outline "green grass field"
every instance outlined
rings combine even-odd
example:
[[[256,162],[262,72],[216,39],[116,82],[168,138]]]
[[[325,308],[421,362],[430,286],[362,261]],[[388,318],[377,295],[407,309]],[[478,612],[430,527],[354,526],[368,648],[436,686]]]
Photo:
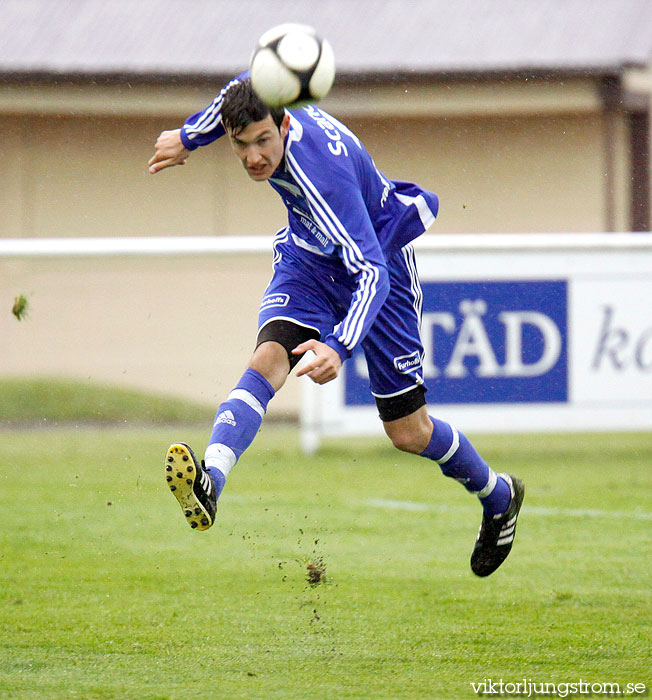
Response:
[[[20,377],[8,378],[0,377],[0,427],[21,426],[28,425],[42,427],[65,424],[157,425],[183,422],[189,424],[203,425],[212,408],[173,397],[155,397],[141,391],[102,385],[87,381],[45,377]]]
[[[330,442],[316,457],[302,457],[294,430],[266,426],[229,478],[215,527],[205,533],[190,531],[164,481],[162,463],[167,445],[184,438],[203,450],[206,431],[153,428],[0,431],[0,595],[1,607],[0,699],[9,700],[355,699],[454,699],[476,697],[470,685],[488,678],[510,681],[650,683],[652,626],[651,547],[652,438],[651,434],[478,437],[475,442],[494,467],[516,473],[526,481],[527,493],[515,547],[503,568],[485,580],[472,576],[468,561],[481,513],[475,500],[426,461],[399,454],[380,441]],[[306,568],[312,561],[324,564],[325,581],[309,585]]]

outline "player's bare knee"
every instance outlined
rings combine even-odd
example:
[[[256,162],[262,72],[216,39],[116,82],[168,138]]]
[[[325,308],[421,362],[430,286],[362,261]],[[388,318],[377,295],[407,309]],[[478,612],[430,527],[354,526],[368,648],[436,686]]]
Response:
[[[433,426],[425,405],[419,405],[424,392],[413,396],[420,400],[410,402],[404,406],[400,405],[394,407],[381,403],[379,406],[381,419],[386,433],[396,448],[404,452],[415,454],[421,454],[427,446],[432,434]],[[415,406],[419,406],[414,410],[409,410]],[[399,417],[393,418],[398,413]],[[405,413],[401,417],[400,413]]]
[[[388,423],[384,423],[384,428],[394,447],[401,451],[413,454],[420,454],[424,448],[423,444],[424,440],[420,433],[409,428],[398,428]]]
[[[272,341],[268,341],[259,345],[256,349],[249,364],[250,368],[255,370],[261,374],[271,384],[276,392],[282,387],[286,380],[290,370],[290,365],[285,348],[277,342]]]

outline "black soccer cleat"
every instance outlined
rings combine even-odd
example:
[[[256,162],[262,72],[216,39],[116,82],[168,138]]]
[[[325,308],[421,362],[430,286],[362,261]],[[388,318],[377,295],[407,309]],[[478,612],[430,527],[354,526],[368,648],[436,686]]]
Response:
[[[515,535],[517,520],[524,496],[525,489],[523,483],[518,479],[507,474],[498,474],[508,483],[511,493],[510,505],[506,512],[497,516],[484,515],[471,558],[471,569],[477,576],[484,577],[490,575],[500,566],[510,553]]]
[[[203,465],[198,462],[192,450],[187,444],[179,442],[171,445],[166,453],[165,468],[166,480],[171,491],[178,501],[191,528],[199,530],[205,530],[213,526],[217,504],[217,496],[215,483]]]

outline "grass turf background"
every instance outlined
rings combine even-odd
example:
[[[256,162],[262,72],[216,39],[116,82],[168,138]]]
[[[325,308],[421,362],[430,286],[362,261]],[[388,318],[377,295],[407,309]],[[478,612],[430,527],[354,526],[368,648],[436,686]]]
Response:
[[[95,425],[162,425],[176,423],[203,425],[212,417],[215,408],[190,401],[167,396],[154,396],[138,390],[98,384],[94,382],[64,378],[40,377],[19,377],[0,377],[0,428],[30,425],[34,427],[50,427],[54,425],[86,424]]]
[[[172,440],[185,439],[203,449],[206,431],[152,428],[0,431],[0,697],[4,700],[179,700],[194,697],[252,700],[257,698],[450,699],[476,697],[469,683],[492,680],[551,682],[650,682],[652,625],[651,538],[652,435],[648,434],[479,437],[474,442],[495,468],[516,473],[526,481],[527,493],[515,548],[505,565],[489,579],[476,579],[467,564],[481,515],[477,503],[429,462],[394,452],[382,441],[329,442],[314,458],[300,455],[295,431],[267,426],[230,476],[215,526],[206,533],[191,532],[165,485],[162,468],[165,449]],[[306,567],[314,559],[324,560],[326,581],[310,587]]]

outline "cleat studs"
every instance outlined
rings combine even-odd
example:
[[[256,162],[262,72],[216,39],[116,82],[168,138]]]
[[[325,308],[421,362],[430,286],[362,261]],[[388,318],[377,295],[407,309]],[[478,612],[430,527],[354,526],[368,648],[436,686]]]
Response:
[[[189,478],[187,480],[186,478],[186,482],[189,486],[190,485],[193,483],[193,480]]]
[[[174,492],[174,490],[175,492],[177,487],[174,485],[170,485],[170,490]]]
[[[182,478],[183,476],[184,475],[180,472],[177,472],[177,478]]]
[[[202,510],[198,507],[196,508],[195,509],[195,515],[200,515],[202,512]]]
[[[183,461],[187,461],[189,460],[189,456],[186,454],[184,454],[183,457]]]
[[[169,462],[173,462],[174,461],[174,457],[171,455],[167,457],[167,461]]]
[[[185,509],[184,514],[187,518],[192,516],[192,511],[190,510],[186,510]]]
[[[187,470],[189,473],[193,471],[193,467],[188,465]]]
[[[166,478],[167,482],[171,482],[172,481],[172,477],[168,475]]]
[[[171,470],[172,472],[172,467],[168,465],[167,467],[166,465],[166,471],[170,472]]]
[[[194,529],[198,527],[198,523],[195,521],[194,521],[190,523],[192,528]]]
[[[201,523],[204,526],[208,526],[209,523],[207,518],[202,518]]]

